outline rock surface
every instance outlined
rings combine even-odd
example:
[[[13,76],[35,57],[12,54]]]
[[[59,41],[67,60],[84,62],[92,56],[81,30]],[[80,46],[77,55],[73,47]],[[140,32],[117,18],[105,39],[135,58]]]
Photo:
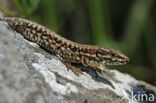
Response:
[[[4,22],[0,22],[0,103],[134,103],[138,103],[138,100],[132,100],[132,94],[133,92],[139,95],[143,94],[147,94],[148,97],[154,94],[154,99],[152,103],[156,102],[156,87],[150,85],[144,82],[135,79],[129,75],[121,73],[115,70],[107,70],[103,73],[96,77],[95,73],[91,69],[87,68],[87,69],[83,67],[84,73],[77,76],[71,71],[68,71],[66,67],[57,57],[46,52],[34,43],[30,42],[25,39],[18,33],[13,30]],[[149,103],[149,99],[148,102],[139,101],[139,103]]]

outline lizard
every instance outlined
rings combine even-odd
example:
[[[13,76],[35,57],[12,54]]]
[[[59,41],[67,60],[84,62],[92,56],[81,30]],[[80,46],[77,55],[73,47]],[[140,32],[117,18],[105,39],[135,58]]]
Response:
[[[0,17],[0,21],[4,21],[14,30],[21,34],[22,34],[23,37],[29,41],[33,42],[37,44],[41,47],[50,52],[59,56],[63,59],[63,63],[65,64],[67,68],[71,70],[76,74],[82,73],[81,69],[78,68],[74,65],[72,64],[80,64],[86,67],[88,67],[94,70],[95,71],[101,71],[105,70],[100,66],[111,65],[122,65],[127,63],[128,61],[129,63],[129,58],[121,52],[118,50],[101,46],[90,45],[77,43],[60,36],[53,31],[47,28],[42,25],[36,23],[32,21],[16,17]]]

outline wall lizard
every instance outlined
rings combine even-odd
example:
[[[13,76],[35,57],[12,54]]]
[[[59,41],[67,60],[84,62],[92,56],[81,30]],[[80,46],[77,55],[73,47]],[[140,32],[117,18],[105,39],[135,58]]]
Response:
[[[64,63],[68,69],[71,69],[74,73],[79,74],[77,73],[82,73],[81,69],[78,68],[73,65],[74,64],[81,64],[86,67],[88,67],[96,71],[101,71],[104,69],[100,67],[104,65],[113,65],[126,64],[129,60],[130,59],[118,50],[113,49],[100,46],[95,46],[83,44],[76,43],[60,36],[51,30],[41,25],[31,21],[20,18],[10,17],[0,17],[0,20],[3,21],[7,22],[10,27],[23,35],[24,38],[32,42],[36,43],[41,47],[50,52],[60,56],[63,59]]]

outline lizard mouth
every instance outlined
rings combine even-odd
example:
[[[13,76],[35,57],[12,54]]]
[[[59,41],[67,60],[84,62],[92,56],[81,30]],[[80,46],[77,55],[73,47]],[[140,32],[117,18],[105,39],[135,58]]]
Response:
[[[128,63],[129,62],[129,58],[128,57],[124,59],[114,60],[106,60],[108,61],[104,60],[100,63],[102,64],[100,65],[123,65]]]

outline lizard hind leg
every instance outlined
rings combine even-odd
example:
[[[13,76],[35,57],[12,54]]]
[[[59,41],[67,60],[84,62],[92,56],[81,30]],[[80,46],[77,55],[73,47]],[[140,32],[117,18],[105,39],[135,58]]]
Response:
[[[80,75],[78,74],[83,74],[83,73],[80,68],[77,68],[70,63],[66,62],[64,63],[68,69],[69,71],[69,69],[73,72],[78,76]]]

